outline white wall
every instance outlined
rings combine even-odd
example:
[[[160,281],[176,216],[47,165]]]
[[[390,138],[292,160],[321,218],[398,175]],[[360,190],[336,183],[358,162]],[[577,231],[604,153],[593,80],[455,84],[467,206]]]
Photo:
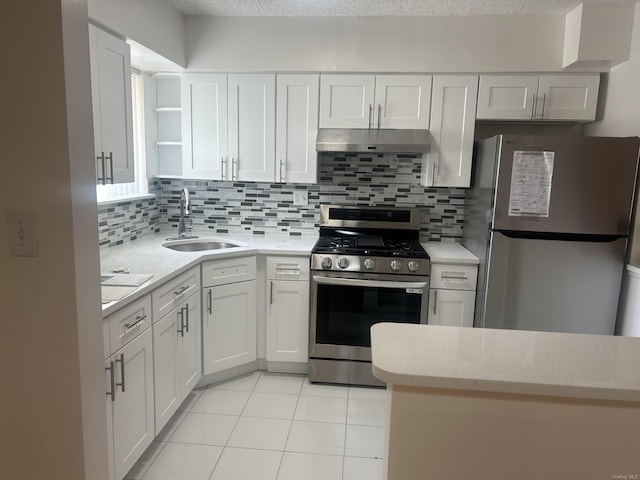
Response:
[[[293,18],[209,17],[186,17],[188,68],[196,70],[241,71],[261,70],[277,71],[427,71],[431,72],[554,71],[561,69],[564,37],[564,16],[417,17],[301,17]]]
[[[0,239],[0,295],[2,306],[0,317],[0,377],[2,381],[0,407],[0,478],[25,480],[58,479],[106,479],[107,471],[104,376],[102,348],[98,251],[90,99],[86,2],[82,0],[34,0],[30,2],[4,2],[0,8],[0,41],[6,46],[4,58],[12,73],[0,76],[0,90],[5,93],[0,111],[0,157],[2,161],[0,180],[0,218],[3,224]],[[27,210],[35,212],[39,255],[35,257],[11,257],[4,222],[7,210]]]
[[[182,67],[186,66],[184,24],[182,15],[178,12],[164,0],[88,0],[89,14],[91,19],[112,29],[116,32],[139,43],[161,55]]]

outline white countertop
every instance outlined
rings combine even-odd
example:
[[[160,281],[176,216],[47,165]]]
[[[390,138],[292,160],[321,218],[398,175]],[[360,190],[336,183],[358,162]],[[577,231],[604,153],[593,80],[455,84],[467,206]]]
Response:
[[[476,265],[479,263],[479,259],[462,245],[458,243],[446,242],[423,242],[422,245],[428,253],[432,263],[463,264],[472,265]]]
[[[381,380],[391,384],[419,387],[437,388],[605,400],[640,402],[640,338],[560,333],[470,328],[388,323],[379,323],[372,326],[372,358],[374,375]]]
[[[119,268],[127,268],[131,274],[153,274],[152,278],[140,286],[136,290],[119,301],[102,304],[103,317],[112,313],[126,304],[149,292],[175,275],[187,270],[203,261],[258,254],[287,255],[309,255],[317,238],[309,236],[283,236],[269,235],[265,236],[249,235],[212,235],[205,233],[193,232],[199,236],[198,240],[207,239],[240,242],[244,246],[225,249],[194,252],[180,252],[163,247],[167,237],[175,235],[175,231],[144,236],[133,242],[110,248],[101,251],[101,272],[108,273]]]

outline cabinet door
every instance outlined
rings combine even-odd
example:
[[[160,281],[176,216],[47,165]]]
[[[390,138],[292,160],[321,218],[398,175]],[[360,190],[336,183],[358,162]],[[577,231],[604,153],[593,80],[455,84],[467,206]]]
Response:
[[[160,432],[177,409],[181,401],[180,395],[178,347],[179,334],[178,329],[181,318],[181,309],[175,309],[153,325],[154,377],[155,387],[154,392],[155,414],[155,424],[156,432]]]
[[[317,155],[315,145],[318,123],[319,75],[313,74],[293,75],[289,74],[277,75],[276,139],[276,182],[315,183],[317,175]]]
[[[440,325],[464,327],[472,327],[474,318],[475,296],[475,291],[450,290],[438,289],[431,289],[430,294],[428,324],[433,325]]]
[[[227,145],[228,130],[227,119],[227,76],[223,74],[184,74],[181,81],[182,132],[183,162],[183,175],[189,178],[212,179],[216,180],[230,179]]]
[[[229,109],[228,113],[229,125],[229,148],[231,180],[262,181],[271,182],[275,181],[275,74],[248,75],[229,75]]]
[[[533,120],[536,97],[538,90],[538,75],[480,75],[477,105],[477,113],[476,118],[480,120],[490,119],[501,120]]]
[[[373,122],[373,111],[375,79],[374,75],[322,75],[320,82],[320,113],[319,124],[320,128],[369,128]]]
[[[153,373],[152,336],[150,328],[145,333],[141,334],[121,349],[111,358],[114,359],[115,397],[112,403],[114,451],[115,465],[115,479],[122,479],[151,443],[155,435],[154,422]]]
[[[266,357],[267,361],[290,362],[306,363],[308,359],[309,325],[309,283],[302,281],[278,281],[270,280],[268,285],[267,314],[267,348]]]
[[[557,120],[593,121],[595,118],[599,85],[599,74],[572,74],[570,75],[541,75],[539,80],[538,97],[536,108],[536,119]]]
[[[201,294],[196,294],[187,300],[184,305],[182,333],[178,339],[180,366],[179,378],[180,380],[180,401],[184,400],[189,393],[196,385],[202,376],[201,329]]]
[[[428,129],[431,100],[431,91],[432,77],[425,75],[376,75],[375,83],[374,128],[409,129]]]
[[[477,96],[478,77],[473,75],[458,75],[450,76],[433,76],[433,85],[430,129],[433,141],[429,154],[424,156],[425,160],[423,167],[423,181],[428,186],[469,187],[470,183],[475,121],[475,112]]]
[[[134,181],[133,130],[130,51],[127,42],[89,24],[92,101],[96,157],[104,155],[112,159],[104,162],[104,171],[102,161],[98,160],[98,177],[104,178],[104,183],[125,183]]]
[[[248,363],[256,360],[257,349],[256,290],[256,280],[214,287],[204,290],[206,309],[203,316],[203,362],[205,375]]]

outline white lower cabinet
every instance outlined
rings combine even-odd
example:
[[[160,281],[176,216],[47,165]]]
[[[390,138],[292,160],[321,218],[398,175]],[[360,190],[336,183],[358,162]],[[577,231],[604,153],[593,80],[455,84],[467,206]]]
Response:
[[[200,294],[196,293],[154,324],[153,329],[155,400],[155,425],[157,434],[163,428],[182,402],[197,383],[201,377],[201,337]]]
[[[105,367],[107,386],[107,415],[111,422],[109,436],[112,440],[113,466],[113,479],[122,480],[127,473],[151,443],[155,436],[154,421],[152,331],[148,328],[117,351],[106,360]]]
[[[286,362],[304,364],[308,363],[309,321],[309,257],[267,257],[267,278],[266,357],[269,371],[281,370],[274,362]]]
[[[477,272],[477,265],[433,264],[431,270],[431,283],[429,303],[429,310],[427,323],[431,325],[441,325],[467,327],[473,327],[474,317]]]
[[[202,324],[203,346],[203,374],[208,375],[256,361],[257,355],[257,324],[256,261],[255,256],[225,260],[206,262],[202,265],[203,279],[203,307]]]

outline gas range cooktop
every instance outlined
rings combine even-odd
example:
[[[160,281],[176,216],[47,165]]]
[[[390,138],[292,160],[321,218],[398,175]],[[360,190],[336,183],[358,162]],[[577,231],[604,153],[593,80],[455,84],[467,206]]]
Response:
[[[415,208],[371,207],[351,207],[331,205],[321,205],[320,226],[320,237],[312,250],[311,268],[315,271],[372,273],[383,274],[429,275],[429,256],[418,240],[420,221],[420,210]]]
[[[427,253],[417,240],[385,238],[381,236],[361,235],[355,236],[320,237],[314,247],[313,253],[332,254],[390,257],[423,258],[428,258]]]

